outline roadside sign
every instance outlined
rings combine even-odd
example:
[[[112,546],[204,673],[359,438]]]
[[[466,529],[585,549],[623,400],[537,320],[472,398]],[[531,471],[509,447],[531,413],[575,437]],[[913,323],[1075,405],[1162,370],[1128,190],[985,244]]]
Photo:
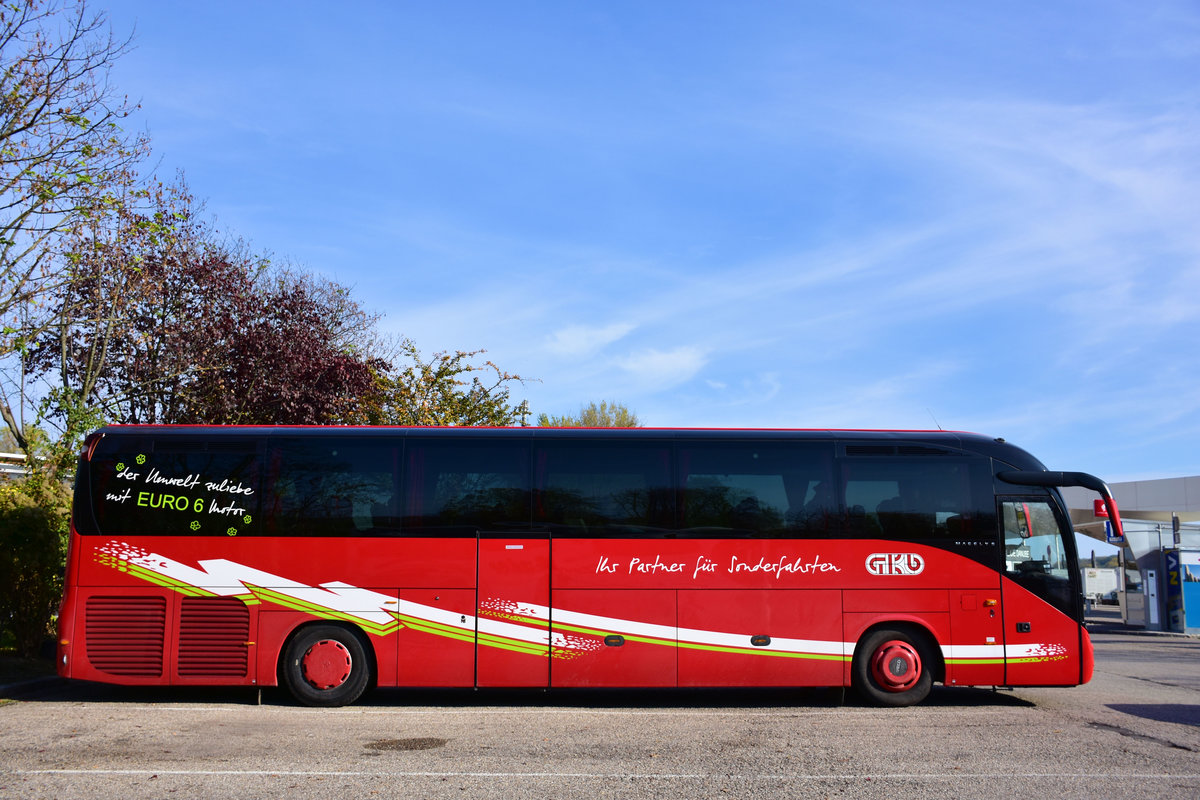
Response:
[[[1183,632],[1185,628],[1183,586],[1180,551],[1176,550],[1164,550],[1167,584],[1165,593],[1168,629],[1177,632]]]

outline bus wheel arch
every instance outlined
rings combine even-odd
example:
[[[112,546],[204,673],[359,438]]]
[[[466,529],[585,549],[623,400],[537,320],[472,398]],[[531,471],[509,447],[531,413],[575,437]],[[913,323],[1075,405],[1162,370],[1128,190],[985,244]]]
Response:
[[[312,706],[341,706],[351,704],[376,682],[376,655],[369,639],[360,629],[351,625],[325,621],[316,621],[300,626],[294,630],[283,647],[278,667],[280,681],[300,703]]]
[[[934,681],[944,680],[944,666],[935,637],[923,626],[908,622],[887,622],[877,624],[865,631],[856,644],[851,671],[853,686],[862,697],[873,704],[887,706],[907,706],[922,702],[928,695]]]

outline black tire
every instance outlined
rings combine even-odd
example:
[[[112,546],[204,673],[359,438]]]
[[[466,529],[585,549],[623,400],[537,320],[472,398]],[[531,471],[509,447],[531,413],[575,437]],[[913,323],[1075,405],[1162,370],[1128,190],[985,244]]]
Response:
[[[935,662],[924,638],[899,629],[883,628],[874,631],[865,637],[857,647],[852,669],[853,683],[860,695],[873,704],[893,707],[914,705],[924,700],[931,690]]]
[[[373,669],[366,647],[359,637],[347,629],[333,625],[314,625],[303,629],[293,637],[286,649],[282,666],[282,680],[296,700],[305,705],[327,707],[348,705],[358,699],[372,681]]]

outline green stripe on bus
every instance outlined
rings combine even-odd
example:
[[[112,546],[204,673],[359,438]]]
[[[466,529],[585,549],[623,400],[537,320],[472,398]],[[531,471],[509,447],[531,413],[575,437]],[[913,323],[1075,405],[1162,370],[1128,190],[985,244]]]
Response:
[[[165,576],[134,564],[129,564],[127,572],[147,582],[167,588],[186,596],[199,597],[217,597],[216,593]]]
[[[386,624],[376,623],[348,613],[336,611],[327,607],[305,601],[264,588],[250,585],[248,587],[256,596],[283,607],[313,615],[323,619],[348,622],[358,625],[368,632],[376,635],[383,636],[393,633],[401,627],[398,619]]]

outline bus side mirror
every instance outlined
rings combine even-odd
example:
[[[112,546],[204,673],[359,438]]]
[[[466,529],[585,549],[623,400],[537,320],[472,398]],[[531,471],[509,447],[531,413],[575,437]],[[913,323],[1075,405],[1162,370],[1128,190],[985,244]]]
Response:
[[[1122,544],[1124,540],[1123,527],[1114,497],[1110,493],[1094,501],[1094,516],[1107,521],[1106,529],[1108,529],[1108,541],[1112,544]]]

